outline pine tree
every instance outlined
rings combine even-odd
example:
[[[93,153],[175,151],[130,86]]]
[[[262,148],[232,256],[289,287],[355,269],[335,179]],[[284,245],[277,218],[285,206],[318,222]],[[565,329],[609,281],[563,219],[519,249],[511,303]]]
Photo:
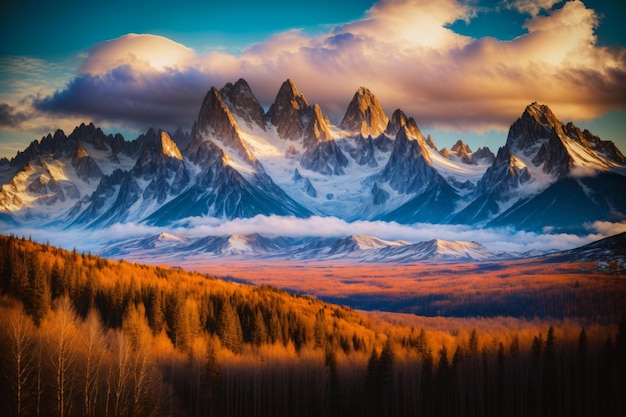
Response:
[[[223,346],[229,349],[235,353],[241,353],[243,342],[243,337],[241,325],[239,317],[237,313],[233,308],[228,300],[226,300],[219,315],[217,332]]]
[[[384,415],[392,415],[393,411],[393,405],[394,403],[393,394],[395,390],[394,377],[394,371],[395,355],[393,349],[391,338],[388,337],[379,357],[379,363],[378,370],[379,374],[378,379],[380,384],[382,404]]]
[[[259,346],[267,342],[268,335],[267,334],[267,330],[263,316],[260,310],[256,310],[254,317],[254,326],[253,330],[252,341],[254,345]]]
[[[333,350],[329,349],[326,352],[325,363],[329,370],[329,416],[341,416],[341,404],[340,381],[338,374],[336,356]]]
[[[365,396],[366,410],[368,411],[368,415],[376,416],[382,414],[381,409],[382,397],[380,389],[380,357],[376,349],[374,348],[370,356],[367,364],[365,380]]]
[[[47,275],[37,257],[33,257],[31,260],[31,277],[27,300],[28,312],[33,318],[36,325],[40,325],[41,320],[45,317],[49,310],[51,305],[51,293]]]
[[[576,358],[574,365],[574,382],[573,396],[575,403],[574,410],[577,416],[584,416],[589,415],[588,408],[588,380],[589,376],[588,369],[588,345],[586,332],[584,328],[583,328],[580,333],[578,341],[578,348]]]
[[[543,365],[542,398],[543,406],[542,408],[544,415],[548,417],[557,415],[557,403],[558,387],[556,358],[554,328],[551,326],[548,331],[545,344],[545,349],[543,353]]]
[[[325,315],[323,307],[316,314],[314,328],[314,336],[315,348],[320,349],[324,348],[326,341],[326,336]]]
[[[281,322],[276,311],[276,309],[272,309],[270,315],[268,330],[269,338],[272,343],[282,343],[282,335],[283,331]]]
[[[420,403],[421,416],[432,416],[436,415],[435,400],[434,395],[435,391],[434,388],[435,384],[434,371],[434,361],[431,349],[429,347],[425,352],[422,364],[422,368],[420,385],[419,405]]]
[[[436,385],[438,389],[439,409],[442,416],[449,415],[449,411],[451,388],[451,373],[446,344],[444,344],[439,353],[439,362],[436,377]]]

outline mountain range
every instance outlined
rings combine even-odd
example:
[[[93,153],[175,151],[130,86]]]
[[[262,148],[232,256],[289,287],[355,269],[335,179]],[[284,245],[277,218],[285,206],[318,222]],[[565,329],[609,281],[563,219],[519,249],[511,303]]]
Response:
[[[244,79],[208,90],[190,133],[179,129],[173,134],[154,127],[130,142],[118,134],[108,135],[92,124],[82,124],[67,136],[61,129],[35,141],[10,160],[0,159],[0,223],[10,227],[29,226],[89,230],[132,222],[161,227],[183,224],[186,219],[202,216],[223,219],[250,218],[258,215],[306,218],[311,216],[334,217],[350,222],[362,220],[404,223],[464,224],[479,227],[502,227],[538,232],[586,233],[586,226],[597,221],[623,221],[626,217],[626,158],[615,145],[569,123],[561,123],[547,106],[532,102],[510,128],[505,144],[495,154],[486,147],[473,151],[461,140],[449,149],[438,149],[432,137],[423,135],[414,119],[398,108],[389,117],[373,93],[363,86],[355,92],[340,123],[334,126],[318,104],[310,104],[291,79],[283,83],[270,107],[265,111]],[[363,237],[348,237],[346,244],[363,244]],[[235,239],[232,235],[214,239]],[[412,244],[400,245],[410,251]]]
[[[502,252],[497,253],[490,251],[477,242],[447,241],[437,239],[415,243],[404,241],[388,241],[371,236],[353,235],[343,238],[305,237],[301,238],[281,237],[270,237],[257,234],[247,235],[237,234],[191,238],[181,234],[160,233],[152,236],[126,240],[109,245],[103,250],[102,255],[110,258],[132,260],[156,259],[160,262],[194,264],[211,259],[220,259],[220,261],[237,261],[257,259],[284,261],[338,261],[384,263],[440,262],[477,261],[512,259],[526,257],[533,254],[506,253]]]

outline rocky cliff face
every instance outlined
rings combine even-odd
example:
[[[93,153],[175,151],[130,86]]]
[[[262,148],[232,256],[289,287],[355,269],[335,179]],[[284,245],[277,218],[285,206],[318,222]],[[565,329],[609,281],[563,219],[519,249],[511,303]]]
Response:
[[[513,189],[531,180],[532,176],[527,166],[517,157],[511,152],[509,145],[500,148],[497,156],[492,165],[487,170],[476,186],[478,194],[495,193],[501,196],[507,194]]]
[[[420,141],[425,141],[425,140],[414,119],[407,117],[405,113],[401,109],[396,109],[389,120],[386,127],[385,132],[388,136],[393,136],[397,135],[399,131],[403,128],[405,128],[409,134],[409,136],[413,138],[420,139]]]
[[[353,97],[341,122],[340,127],[348,131],[359,133],[364,137],[371,136],[376,137],[385,131],[389,120],[378,100],[370,90],[364,87],[360,87]]]
[[[97,163],[88,153],[82,145],[78,144],[76,148],[76,151],[72,159],[72,164],[75,169],[76,174],[84,181],[87,182],[90,180],[96,180],[101,178],[103,174]]]
[[[344,174],[344,169],[348,164],[348,160],[343,153],[334,140],[329,140],[327,141],[321,142],[315,147],[308,148],[302,156],[300,163],[303,167],[325,175],[340,175]]]
[[[472,161],[475,163],[487,164],[491,164],[495,160],[495,156],[491,150],[487,147],[479,147],[472,155]]]
[[[231,150],[248,163],[253,164],[256,159],[249,150],[241,138],[238,130],[238,126],[230,110],[223,100],[219,91],[213,86],[207,94],[204,99],[200,110],[197,123],[189,149],[190,154],[197,154],[198,149],[205,140],[211,140],[219,143]]]
[[[150,182],[143,192],[143,196],[144,200],[156,200],[159,204],[164,202],[170,196],[177,195],[189,184],[190,176],[184,163],[182,155],[177,146],[166,131],[159,130],[158,132],[151,129],[148,133],[142,150],[139,158],[131,171],[134,176]]]
[[[509,130],[506,143],[513,153],[521,153],[527,157],[537,152],[542,143],[548,139],[553,129],[562,129],[562,123],[558,120],[547,106],[533,103],[527,106],[521,117],[512,124]]]
[[[428,152],[425,148],[425,144],[421,141],[410,137],[411,133],[407,127],[402,127],[396,136],[394,146],[388,161],[381,173],[375,177],[377,181],[388,182],[391,187],[400,193],[419,193],[425,190],[434,179],[439,175],[432,165]]]
[[[461,161],[467,164],[474,163],[471,157],[473,153],[468,145],[463,142],[462,140],[458,140],[449,150],[454,153]]]
[[[318,104],[311,106],[302,93],[300,93],[292,80],[288,79],[281,86],[274,102],[268,111],[267,116],[269,120],[275,127],[280,137],[287,140],[296,141],[301,140],[305,149],[312,148],[321,142],[332,138],[325,119]]]
[[[264,113],[262,108],[257,99],[252,92],[247,82],[243,79],[239,79],[235,84],[227,83],[220,91],[223,100],[233,114],[238,116],[245,121],[248,125],[257,127],[265,131]]]

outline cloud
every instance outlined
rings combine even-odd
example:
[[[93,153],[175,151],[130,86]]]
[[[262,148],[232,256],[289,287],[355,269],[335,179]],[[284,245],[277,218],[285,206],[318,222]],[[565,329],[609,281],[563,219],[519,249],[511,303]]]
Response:
[[[530,15],[534,17],[538,15],[542,10],[550,10],[555,4],[559,3],[563,0],[516,0],[507,4],[507,8],[511,9],[515,9],[521,13],[525,13]]]
[[[374,236],[386,240],[403,240],[415,243],[436,239],[451,241],[472,241],[480,243],[490,250],[496,252],[556,251],[572,249],[612,235],[626,231],[626,222],[617,223],[599,222],[587,225],[589,232],[586,236],[519,231],[511,228],[493,228],[477,229],[464,225],[447,225],[425,224],[402,225],[393,222],[371,221],[357,221],[352,223],[333,217],[314,217],[303,219],[292,217],[270,216],[259,215],[252,218],[225,221],[221,219],[206,217],[188,218],[170,227],[159,227],[133,223],[116,224],[106,229],[94,230],[77,230],[33,229],[17,228],[6,232],[21,236],[34,236],[41,242],[46,242],[72,250],[75,242],[80,242],[80,251],[103,252],[116,242],[153,236],[164,232],[194,238],[237,234],[248,235],[256,233],[270,237],[307,237],[340,238],[352,235]]]
[[[97,44],[90,49],[88,53],[89,58],[84,63],[82,67],[83,72],[94,75],[103,75],[121,66],[131,65],[135,67],[143,67],[149,69],[161,70],[186,67],[192,65],[197,58],[193,50],[162,36],[147,34],[128,34],[119,38]]]
[[[140,71],[127,63],[103,74],[82,74],[71,81],[67,88],[44,98],[35,100],[34,107],[39,111],[52,115],[87,117],[96,122],[113,122],[141,130],[151,126],[166,128],[189,127],[197,115],[205,92],[198,87],[212,82],[206,75],[195,69],[190,69],[185,72],[168,69],[161,71],[152,70]]]
[[[28,114],[18,111],[14,107],[7,103],[0,103],[0,127],[9,127],[14,128],[19,126],[24,121],[28,119]]]
[[[359,85],[371,88],[389,113],[398,106],[416,119],[422,128],[481,132],[507,129],[529,103],[536,101],[548,104],[562,120],[581,120],[595,118],[607,111],[626,107],[626,51],[623,47],[607,48],[596,45],[595,31],[599,23],[597,15],[580,1],[571,1],[559,6],[553,1],[515,1],[509,5],[532,16],[523,24],[529,33],[507,42],[488,37],[475,39],[456,33],[447,26],[457,20],[471,21],[477,10],[458,0],[381,0],[368,10],[363,19],[334,27],[326,33],[313,36],[298,30],[279,33],[235,55],[215,52],[203,56],[166,38],[150,35],[129,35],[94,46],[88,51],[80,73],[63,89],[35,100],[35,109],[49,116],[72,116],[125,125],[142,130],[154,124],[164,127],[190,126],[195,119],[203,96],[212,85],[218,87],[242,77],[247,79],[258,98],[266,108],[272,103],[282,81],[291,77],[311,102],[318,102],[335,123],[341,119],[350,99]]]
[[[626,232],[626,221],[617,223],[607,222],[598,221],[588,226],[589,230],[594,231],[601,237],[607,237],[616,235],[622,233]]]

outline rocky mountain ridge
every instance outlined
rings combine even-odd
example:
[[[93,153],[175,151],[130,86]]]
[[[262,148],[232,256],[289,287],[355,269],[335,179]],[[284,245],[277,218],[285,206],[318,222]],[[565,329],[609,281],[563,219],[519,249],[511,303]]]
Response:
[[[457,223],[479,226],[507,226],[524,230],[580,232],[593,221],[618,221],[626,217],[626,197],[618,191],[626,189],[626,159],[615,145],[569,123],[563,125],[546,105],[532,103],[512,125],[505,144],[495,155],[487,147],[473,151],[460,140],[449,149],[438,149],[432,136],[424,136],[414,120],[397,108],[389,118],[373,92],[361,86],[353,97],[339,126],[332,125],[318,104],[310,104],[291,79],[283,82],[270,109],[265,113],[246,81],[242,79],[218,89],[211,86],[200,107],[198,118],[189,135],[180,130],[173,135],[154,128],[130,142],[119,135],[106,135],[92,124],[79,126],[67,137],[61,130],[37,140],[9,161],[0,163],[0,223],[73,228],[98,228],[128,222],[167,226],[191,217],[204,216],[227,219],[266,215],[308,217],[312,215],[337,217],[348,221],[377,220],[405,223]]]
[[[475,242],[447,241],[436,239],[428,241],[413,243],[405,241],[388,241],[371,236],[353,235],[342,238],[328,238],[308,237],[298,238],[270,237],[257,234],[244,235],[238,234],[191,238],[181,235],[162,233],[161,234],[137,239],[132,239],[117,243],[104,250],[103,256],[128,259],[157,259],[166,261],[170,258],[179,262],[192,263],[198,260],[217,259],[228,261],[259,259],[282,261],[350,261],[382,263],[441,262],[483,261],[501,259],[514,259],[521,254],[503,253],[496,253]]]

